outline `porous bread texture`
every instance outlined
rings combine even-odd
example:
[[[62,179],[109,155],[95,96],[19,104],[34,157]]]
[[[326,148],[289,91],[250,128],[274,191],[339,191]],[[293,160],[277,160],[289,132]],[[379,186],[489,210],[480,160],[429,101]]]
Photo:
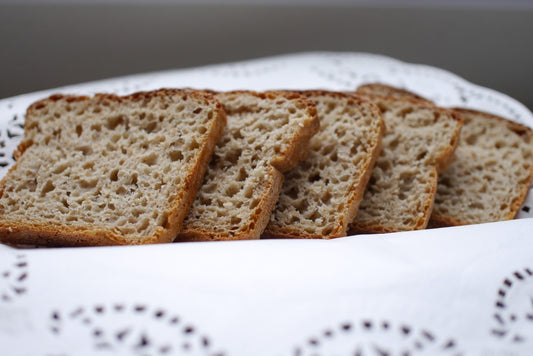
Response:
[[[533,131],[529,128],[496,116],[481,112],[463,109],[456,109],[465,120],[453,159],[449,167],[439,177],[431,224],[443,226],[473,224],[513,219],[525,198],[533,177]]]
[[[433,227],[473,224],[513,219],[526,196],[533,177],[532,150],[532,129],[490,114],[468,109],[455,109],[464,118],[464,124],[451,163],[439,176],[434,206],[429,225]],[[358,88],[357,92],[370,94],[417,98],[416,94],[400,89],[379,84],[369,84]]]
[[[281,194],[263,237],[292,238],[316,238],[329,239],[346,235],[348,225],[354,218],[380,149],[384,126],[380,111],[374,104],[354,96],[339,93],[319,91],[308,91],[302,93],[316,103],[318,116],[320,121],[320,130],[311,140],[308,157],[294,168],[286,173]]]
[[[356,232],[390,232],[423,229],[427,226],[432,210],[437,184],[438,172],[443,170],[450,160],[457,141],[463,120],[455,113],[435,106],[427,102],[413,99],[375,96],[366,96],[379,106],[385,121],[386,129],[383,139],[381,154],[378,158],[357,215],[350,228]]]
[[[386,97],[414,99],[423,100],[427,101],[426,99],[416,94],[406,90],[387,85],[380,83],[370,83],[368,84],[362,85],[357,88],[356,93],[359,95],[374,95]]]
[[[90,245],[140,244],[172,241],[178,232],[197,190],[214,147],[225,126],[225,115],[221,105],[211,94],[188,90],[160,90],[152,92],[142,92],[123,97],[112,95],[98,94],[93,97],[56,95],[31,105],[27,111],[24,138],[17,152],[18,160],[0,184],[0,239],[4,243],[59,246]]]
[[[224,107],[228,120],[228,127],[216,148],[201,187],[184,224],[184,229],[177,239],[186,241],[197,240],[222,240],[255,239],[259,238],[267,224],[271,213],[278,198],[283,179],[282,173],[295,166],[297,162],[305,157],[310,139],[318,130],[319,124],[314,103],[297,93],[283,92],[272,92],[260,93],[245,91],[219,93],[217,97]]]

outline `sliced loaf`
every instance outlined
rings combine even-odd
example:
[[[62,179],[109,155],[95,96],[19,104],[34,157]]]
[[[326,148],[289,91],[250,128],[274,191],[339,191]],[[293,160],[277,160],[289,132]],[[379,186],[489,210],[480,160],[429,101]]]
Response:
[[[384,126],[380,111],[374,104],[354,96],[331,92],[310,91],[302,93],[317,103],[317,111],[320,122],[320,131],[311,140],[308,157],[285,175],[285,179],[280,197],[263,236],[267,237],[296,238],[321,238],[326,239],[345,236],[349,224],[354,218],[380,149]]]
[[[283,92],[272,92],[260,93],[241,91],[237,92],[219,93],[217,97],[223,105],[228,117],[228,128],[217,146],[199,193],[184,224],[184,228],[178,239],[183,241],[200,240],[221,240],[254,239],[259,238],[267,224],[280,192],[283,179],[282,173],[295,166],[297,162],[305,157],[310,139],[318,130],[319,124],[314,103],[297,93]]]
[[[17,151],[17,161],[0,184],[0,240],[5,243],[40,245],[92,245],[141,244],[172,241],[176,236],[193,200],[212,152],[225,126],[225,115],[221,105],[211,94],[188,90],[161,90],[152,92],[143,92],[122,97],[97,93],[94,97],[56,95],[33,104],[27,111],[24,138]]]
[[[526,195],[533,178],[533,130],[521,125],[487,113],[463,109],[456,109],[465,120],[453,160],[449,166],[439,177],[437,192],[431,222],[433,226],[461,225],[514,219]]]
[[[457,141],[463,120],[453,112],[436,107],[430,103],[416,99],[373,96],[365,96],[377,104],[383,115],[386,127],[381,153],[373,170],[371,178],[357,215],[350,228],[356,232],[389,232],[422,229],[427,226],[433,206],[437,184],[438,172],[443,170],[449,162]]]

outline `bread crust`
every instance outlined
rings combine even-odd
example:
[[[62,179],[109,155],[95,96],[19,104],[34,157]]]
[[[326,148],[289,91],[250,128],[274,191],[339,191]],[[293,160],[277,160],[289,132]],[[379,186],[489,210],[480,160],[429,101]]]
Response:
[[[280,229],[274,226],[268,226],[261,238],[314,239],[329,239],[346,236],[348,226],[355,218],[360,203],[364,195],[366,186],[371,176],[372,170],[380,153],[382,145],[382,139],[385,129],[385,124],[378,107],[370,101],[366,100],[359,96],[352,93],[348,93],[332,92],[320,90],[310,90],[308,91],[298,91],[303,95],[309,98],[316,96],[328,96],[338,98],[350,98],[354,100],[357,105],[368,105],[380,119],[379,127],[380,131],[378,135],[376,144],[372,152],[368,157],[362,170],[362,174],[359,181],[354,181],[347,194],[347,198],[343,211],[339,213],[340,217],[339,220],[331,232],[325,236],[317,234],[308,234],[296,229],[291,229],[290,226]]]
[[[506,125],[511,130],[521,136],[525,136],[529,137],[529,140],[533,141],[533,129],[498,116],[488,113],[471,109],[459,108],[455,108],[452,110],[459,115],[464,114],[473,114],[479,117],[482,117],[488,120],[496,120]],[[520,192],[513,200],[508,212],[504,215],[503,220],[511,220],[516,216],[521,206],[527,195],[530,186],[533,181],[533,165],[531,165],[528,176],[522,187]],[[435,227],[458,226],[471,224],[471,222],[455,217],[447,215],[440,215],[433,213],[431,217],[430,226]]]
[[[179,192],[165,211],[168,217],[166,227],[157,227],[154,233],[149,237],[125,238],[116,228],[112,229],[92,228],[50,224],[12,221],[0,221],[0,242],[18,245],[65,246],[94,246],[161,243],[173,241],[181,227],[184,219],[193,201],[197,190],[201,183],[203,175],[216,143],[220,137],[226,124],[226,116],[221,104],[210,93],[185,89],[161,89],[156,91],[146,92],[140,92],[125,96],[119,96],[111,94],[95,94],[98,104],[105,100],[121,102],[147,100],[157,97],[180,95],[194,98],[204,104],[214,105],[215,109],[211,125],[207,129],[207,135],[192,170],[187,174],[185,181],[185,189]],[[64,100],[68,102],[90,100],[91,97],[83,96],[57,95],[57,94],[32,104],[27,110],[27,116],[30,126],[37,117],[35,110],[44,107],[50,102]],[[24,153],[34,143],[24,139],[17,149],[17,161],[0,183],[0,197],[3,196],[6,181],[10,176],[9,172],[15,170],[20,161],[26,158]]]
[[[254,209],[253,217],[244,230],[237,232],[221,231],[213,231],[209,229],[203,229],[195,227],[189,228],[185,227],[180,233],[176,241],[221,241],[251,239],[259,239],[262,233],[266,227],[279,196],[284,178],[282,173],[294,167],[298,162],[306,157],[311,137],[319,130],[320,123],[318,118],[315,104],[297,92],[293,91],[275,91],[259,92],[242,90],[219,93],[222,94],[242,94],[251,95],[261,99],[269,99],[274,100],[281,97],[291,100],[296,100],[299,104],[304,106],[308,117],[303,127],[301,127],[297,134],[292,137],[289,142],[281,152],[271,160],[271,169],[269,169],[267,183],[263,187],[264,191],[260,199],[258,206]]]

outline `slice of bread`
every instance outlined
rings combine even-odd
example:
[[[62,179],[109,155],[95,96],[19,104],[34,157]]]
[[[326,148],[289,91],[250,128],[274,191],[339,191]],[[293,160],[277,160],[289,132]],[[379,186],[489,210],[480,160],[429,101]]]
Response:
[[[295,166],[297,162],[305,157],[310,139],[318,130],[319,124],[314,103],[297,93],[285,92],[273,92],[259,93],[243,91],[219,93],[217,97],[224,107],[228,120],[228,128],[216,148],[205,177],[203,184],[184,224],[184,229],[177,239],[183,241],[255,239],[259,238],[267,224],[280,192],[283,179],[282,173]]]
[[[390,232],[423,229],[427,226],[433,206],[437,184],[438,172],[444,169],[452,157],[462,124],[460,116],[451,111],[436,107],[430,103],[418,99],[378,96],[365,96],[377,104],[383,115],[386,127],[381,154],[378,158],[365,194],[356,217],[350,227],[354,232]]]
[[[533,178],[533,130],[521,125],[487,113],[463,109],[456,109],[464,119],[464,124],[454,156],[450,166],[439,177],[437,192],[431,222],[432,226],[464,225],[513,219],[517,213],[526,195]]]
[[[56,95],[31,105],[27,111],[24,138],[17,151],[18,160],[0,184],[0,239],[3,243],[60,246],[91,245],[140,244],[172,241],[176,236],[193,200],[215,145],[225,127],[225,114],[221,105],[211,94],[188,90],[160,90],[152,92],[143,92],[122,97],[97,93],[94,97]]]
[[[375,162],[380,150],[384,126],[380,111],[374,104],[354,96],[339,93],[319,91],[308,91],[302,93],[317,103],[317,111],[320,122],[320,131],[311,140],[308,157],[285,175],[285,180],[280,197],[263,237],[292,238],[334,238],[346,235],[348,224],[354,219]]]
[[[529,187],[533,179],[533,138],[532,129],[491,114],[465,109],[455,109],[465,120],[451,163],[439,176],[434,206],[429,225],[433,227],[471,224],[507,220],[514,218],[526,196]],[[419,96],[408,91],[380,84],[370,84],[358,88],[357,92],[361,93],[412,98],[420,98]]]
[[[362,85],[357,88],[357,94],[362,95],[374,95],[387,97],[415,99],[427,101],[426,99],[418,95],[406,90],[387,85],[380,83],[371,83]]]

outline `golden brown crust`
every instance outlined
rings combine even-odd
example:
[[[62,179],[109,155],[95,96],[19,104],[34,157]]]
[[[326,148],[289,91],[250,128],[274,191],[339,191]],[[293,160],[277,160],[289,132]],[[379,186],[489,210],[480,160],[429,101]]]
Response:
[[[98,246],[121,245],[129,244],[116,232],[103,229],[78,229],[68,226],[59,226],[40,224],[4,221],[6,222],[0,222],[0,242],[15,245],[26,245],[47,246],[51,247],[60,246]],[[154,243],[159,241],[151,240],[143,243]]]
[[[208,135],[194,167],[188,175],[185,184],[187,188],[177,194],[174,200],[166,211],[168,215],[168,221],[165,227],[158,227],[153,235],[147,238],[127,239],[117,230],[112,230],[97,228],[75,227],[71,226],[12,221],[0,221],[0,242],[17,245],[64,246],[96,246],[157,243],[172,242],[181,228],[183,220],[187,214],[190,206],[201,183],[206,168],[215,146],[223,131],[226,124],[226,116],[221,104],[209,93],[200,91],[175,89],[161,89],[151,92],[140,92],[125,96],[118,96],[111,94],[96,94],[99,103],[105,100],[111,100],[121,102],[132,100],[148,100],[154,97],[180,95],[191,97],[201,101],[205,104],[215,104],[216,108],[212,125],[208,129]],[[67,96],[57,94],[33,104],[27,109],[27,116],[31,122],[36,116],[35,110],[45,107],[48,103],[64,99],[69,102],[89,100],[92,98],[85,96]],[[31,146],[31,142],[23,141],[17,149],[18,153],[17,159],[24,159],[24,151]],[[6,179],[10,178],[8,173],[16,169],[18,161],[0,182],[0,197],[2,197]]]
[[[510,130],[515,132],[520,136],[527,136],[533,142],[533,129],[515,122],[506,119],[489,113],[470,109],[460,108],[454,108],[453,111],[459,115],[464,114],[471,114],[491,120],[496,120],[505,124]],[[516,216],[527,195],[530,186],[533,181],[533,165],[532,165],[527,179],[522,186],[520,194],[513,199],[513,202],[503,220],[511,220]],[[470,223],[459,218],[445,215],[437,215],[435,212],[431,217],[430,226],[434,227],[458,226],[471,224]]]
[[[365,189],[371,176],[373,168],[381,151],[382,143],[382,137],[385,131],[385,124],[378,107],[370,101],[366,100],[359,96],[352,93],[347,93],[333,92],[318,90],[312,90],[308,91],[301,91],[300,93],[310,98],[314,96],[330,96],[338,98],[352,98],[357,105],[368,105],[373,112],[380,118],[380,132],[378,136],[373,150],[368,157],[362,170],[363,173],[359,181],[354,181],[350,189],[346,193],[348,196],[344,210],[340,213],[341,219],[327,236],[303,233],[299,230],[290,228],[290,226],[282,228],[270,227],[263,233],[262,238],[312,239],[331,239],[346,236],[349,224],[354,220],[361,201],[364,195]]]

